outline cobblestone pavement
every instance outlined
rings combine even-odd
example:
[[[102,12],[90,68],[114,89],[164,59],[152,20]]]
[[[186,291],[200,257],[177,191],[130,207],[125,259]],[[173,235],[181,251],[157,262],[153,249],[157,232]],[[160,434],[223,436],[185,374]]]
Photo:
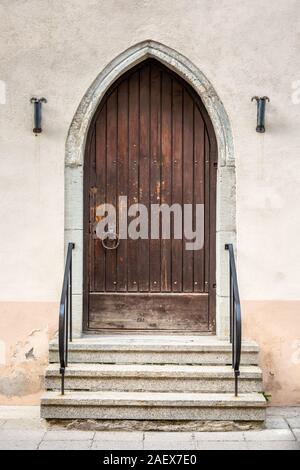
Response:
[[[217,432],[126,432],[108,431],[98,432],[71,430],[63,428],[49,428],[45,422],[39,418],[39,407],[0,407],[0,450],[88,450],[92,449],[109,450],[232,450],[300,450],[300,407],[275,408],[275,407],[268,408],[267,412],[266,429],[257,431]]]

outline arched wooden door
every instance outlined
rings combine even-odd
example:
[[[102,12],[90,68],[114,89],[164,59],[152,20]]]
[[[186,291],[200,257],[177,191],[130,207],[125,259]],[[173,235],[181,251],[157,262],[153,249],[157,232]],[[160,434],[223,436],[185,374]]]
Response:
[[[84,167],[84,224],[85,228],[84,249],[84,330],[94,332],[146,331],[151,332],[215,332],[215,230],[217,151],[215,135],[208,115],[200,99],[188,84],[156,60],[149,59],[124,74],[108,91],[99,106],[89,130]],[[135,203],[144,204],[149,211],[148,239],[121,239],[119,246],[115,249],[104,248],[101,240],[97,237],[95,228],[99,220],[96,209],[106,202],[115,206],[118,215],[126,209],[119,203],[119,196],[128,196],[128,207]],[[171,226],[171,239],[164,239],[160,230],[159,238],[151,239],[151,204],[166,204],[170,206],[175,203],[192,205],[193,211],[193,224],[195,224],[196,205],[204,205],[204,244],[201,250],[186,250],[186,240],[174,239],[174,227]],[[112,248],[116,243],[107,239],[107,244]],[[119,230],[117,217],[115,228],[112,232]],[[128,223],[133,219],[127,216]]]

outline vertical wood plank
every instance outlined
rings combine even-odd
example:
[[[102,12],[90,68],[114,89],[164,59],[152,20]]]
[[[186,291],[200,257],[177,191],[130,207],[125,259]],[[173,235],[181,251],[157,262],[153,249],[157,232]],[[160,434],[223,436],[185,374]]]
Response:
[[[172,95],[173,107],[172,138],[172,145],[173,151],[172,160],[172,204],[176,203],[182,206],[183,196],[182,188],[183,176],[183,165],[182,158],[183,142],[182,140],[183,136],[182,132],[183,128],[183,116],[182,112],[183,100],[183,90],[181,84],[174,80],[173,83],[173,91]],[[183,261],[182,254],[182,240],[174,240],[172,242],[172,290],[175,292],[182,292],[182,265]]]
[[[149,214],[150,205],[149,202],[149,190],[150,140],[150,74],[150,67],[147,63],[140,71],[140,141],[139,176],[139,203],[146,206]],[[139,239],[138,243],[139,261],[138,259],[139,277],[139,291],[144,292],[149,290],[149,232],[147,239]]]
[[[215,315],[216,309],[216,235],[216,206],[217,184],[217,144],[212,126],[211,126],[209,131],[207,127],[207,138],[209,142],[209,148],[207,148],[207,158],[209,161],[210,172],[209,191],[209,201],[208,205],[209,215],[209,257],[207,261],[209,264],[209,284],[208,289],[209,297],[208,320],[208,330],[215,331],[216,325],[216,319]]]
[[[105,103],[95,124],[96,138],[96,157],[95,162],[96,170],[96,185],[90,190],[95,194],[96,202],[96,208],[100,205],[106,203],[106,103]],[[101,291],[105,291],[105,258],[106,254],[101,242],[97,237],[94,241],[94,264],[95,280],[94,291],[98,292]],[[95,218],[96,222],[100,221],[97,216]]]
[[[161,156],[162,160],[161,165],[161,203],[164,204],[171,205],[172,183],[172,172],[171,163],[172,159],[171,155],[172,147],[172,82],[170,76],[164,72],[162,75],[162,105],[161,128],[161,142],[162,150]],[[171,291],[171,263],[172,259],[171,254],[171,240],[162,238],[161,243],[161,292],[167,292]]]
[[[129,79],[129,107],[128,111],[129,129],[128,165],[128,206],[138,203],[139,188],[138,187],[138,174],[139,152],[139,73],[135,72]],[[136,292],[138,289],[138,274],[137,270],[138,262],[138,258],[137,241],[128,238],[127,248],[128,252],[128,273],[128,292]]]
[[[183,175],[183,195],[184,204],[193,204],[193,136],[193,101],[188,92],[184,89],[183,98]],[[183,292],[193,292],[193,251],[186,250],[186,239],[184,236],[183,253]]]
[[[150,200],[151,204],[161,204],[161,71],[154,63],[151,66],[151,122],[150,126],[151,140],[150,173]],[[161,264],[160,239],[150,239],[150,290],[153,292],[160,292],[161,288]]]
[[[128,81],[123,81],[118,88],[118,148],[117,187],[117,196],[128,196]],[[127,254],[127,240],[121,238],[120,244],[116,252],[117,260],[117,291],[127,291],[127,267],[128,263]],[[118,203],[118,219],[121,215],[127,222],[127,207]],[[119,232],[119,226],[118,228],[118,234]]]
[[[95,154],[95,147],[92,145],[95,140],[95,125],[91,126],[89,138],[87,144],[87,148],[84,165],[84,232],[83,236],[84,244],[84,263],[83,267],[84,277],[83,294],[84,318],[84,327],[89,329],[90,319],[89,300],[90,302],[89,292],[94,288],[93,281],[91,283],[91,277],[93,277],[94,265],[94,257],[92,256],[93,248],[93,240],[91,228],[91,222],[93,221],[94,213],[91,209],[93,206],[93,200],[91,200],[90,188],[91,184],[92,173],[95,172],[94,166]]]
[[[118,110],[117,112],[118,100],[117,91],[115,91],[108,97],[107,104],[107,142],[106,165],[106,202],[116,207],[117,197],[117,118]],[[116,291],[117,285],[116,250],[106,250],[106,291]]]
[[[194,124],[195,122],[194,130],[194,204],[205,204],[205,127],[203,119],[197,106],[194,107]],[[194,251],[194,292],[204,292],[205,286],[205,278],[204,267],[205,257],[205,244],[202,249]],[[205,225],[201,228],[205,231]]]
[[[206,181],[205,188],[205,284],[205,292],[209,292],[210,265],[210,212],[209,208],[210,194],[210,158],[209,160],[210,152],[210,145],[209,138],[207,133],[207,129],[205,129],[205,137],[204,141],[205,153],[205,183]]]
[[[89,284],[91,290],[95,290],[96,275],[95,271],[96,265],[95,261],[96,259],[95,241],[93,238],[93,229],[96,216],[96,195],[94,190],[95,186],[96,176],[95,162],[96,154],[96,132],[94,127],[90,142],[90,168],[88,184],[89,210],[89,229],[88,227],[89,235]]]

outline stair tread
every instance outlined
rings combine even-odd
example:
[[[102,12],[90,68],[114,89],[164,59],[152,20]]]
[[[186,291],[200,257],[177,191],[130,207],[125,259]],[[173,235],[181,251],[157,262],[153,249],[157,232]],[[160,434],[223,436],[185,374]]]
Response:
[[[233,372],[231,366],[215,365],[199,365],[155,364],[105,364],[83,363],[70,363],[66,370],[66,376],[79,376],[86,377],[101,376],[136,377],[140,376],[155,377],[169,377],[182,378],[187,376],[192,378],[203,377],[216,377],[233,378]],[[262,372],[258,366],[241,366],[241,379],[246,378],[254,378],[261,379]],[[50,364],[47,369],[46,374],[47,377],[60,376],[58,364]]]
[[[187,393],[183,392],[179,393],[161,392],[119,392],[113,391],[83,392],[67,391],[63,396],[58,392],[45,392],[41,400],[42,406],[52,405],[91,406],[164,406],[170,407],[183,406],[198,407],[196,406],[215,407],[220,407],[224,406],[229,407],[261,407],[265,405],[266,401],[263,395],[257,392],[247,393],[242,393],[237,397],[229,393]]]
[[[75,339],[69,345],[71,350],[88,350],[121,351],[159,351],[163,352],[178,351],[231,351],[231,344],[225,340],[220,340],[215,336],[167,336],[146,335],[142,336],[128,335],[121,336],[106,335],[104,336],[88,336]],[[259,352],[258,345],[253,341],[244,341],[242,347],[244,352]],[[58,348],[57,338],[50,343],[50,349],[57,352]]]

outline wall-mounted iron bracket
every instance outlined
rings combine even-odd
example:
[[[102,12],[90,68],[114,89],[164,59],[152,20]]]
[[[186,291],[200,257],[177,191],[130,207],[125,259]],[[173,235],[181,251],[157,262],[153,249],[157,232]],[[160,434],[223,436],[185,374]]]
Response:
[[[257,123],[256,132],[263,133],[265,132],[265,113],[266,101],[270,102],[270,100],[267,96],[261,97],[255,96],[250,100],[252,101],[256,100],[257,104]]]
[[[42,103],[47,103],[47,102],[46,98],[42,97],[41,98],[33,97],[29,101],[34,104],[34,124],[33,133],[36,135],[42,133]]]

